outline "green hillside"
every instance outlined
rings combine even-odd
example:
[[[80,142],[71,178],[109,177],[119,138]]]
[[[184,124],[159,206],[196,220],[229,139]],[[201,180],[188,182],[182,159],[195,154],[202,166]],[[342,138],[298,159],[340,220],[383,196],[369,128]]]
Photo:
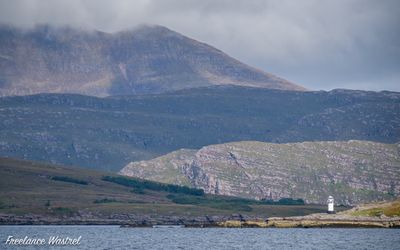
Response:
[[[196,216],[229,216],[236,213],[251,216],[279,216],[300,215],[324,211],[326,206],[312,205],[276,205],[232,197],[209,195],[203,195],[198,190],[152,182],[132,178],[122,177],[114,174],[84,169],[17,160],[8,158],[0,158],[0,219],[7,215],[32,216],[39,215],[48,218],[71,218],[78,221],[87,219],[100,220],[116,218],[146,218],[150,216],[183,216],[187,217]]]
[[[396,201],[388,202],[384,202],[368,204],[363,204],[354,208],[342,212],[342,214],[345,214],[355,216],[368,216],[370,217],[385,216],[389,217],[400,216],[400,200],[394,200]]]

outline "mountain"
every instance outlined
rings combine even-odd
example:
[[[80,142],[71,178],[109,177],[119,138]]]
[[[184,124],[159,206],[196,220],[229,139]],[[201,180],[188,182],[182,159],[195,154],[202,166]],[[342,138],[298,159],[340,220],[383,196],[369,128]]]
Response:
[[[33,94],[40,93],[74,93],[99,96],[158,93],[180,89],[214,85],[230,84],[244,86],[292,90],[305,90],[305,89],[280,78],[244,64],[230,57],[221,51],[203,43],[194,40],[161,26],[140,26],[135,29],[110,34],[97,31],[87,31],[65,27],[59,28],[48,26],[39,26],[30,30],[24,30],[2,25],[0,29],[0,96]]]
[[[325,211],[326,207],[318,205],[296,205],[288,206],[265,204],[252,200],[212,195],[189,195],[182,192],[191,190],[167,186],[163,184],[145,181],[140,179],[123,177],[109,173],[73,167],[69,167],[0,157],[0,224],[126,224],[168,224],[185,222],[189,223],[195,220],[203,220],[210,223],[212,219],[228,219],[232,213],[240,213],[244,216],[279,216],[302,215]],[[133,186],[122,185],[127,183]]]
[[[198,150],[179,150],[149,161],[132,162],[119,172],[120,174],[148,179],[161,182],[183,185],[204,189],[206,193],[227,195],[259,199],[279,199],[285,197],[294,197],[301,198],[310,203],[324,203],[329,195],[333,195],[338,204],[356,204],[386,199],[392,200],[400,196],[400,144],[385,144],[363,141],[331,142],[312,142],[277,144],[249,141],[206,146]]]
[[[392,92],[375,92],[342,90],[310,92],[287,91],[231,86],[216,86],[184,90],[164,94],[100,98],[79,95],[55,94],[46,94],[0,98],[0,155],[19,158],[101,169],[111,171],[117,171],[132,161],[147,160],[183,148],[197,149],[208,145],[236,141],[252,140],[277,143],[311,141],[360,140],[394,143],[400,141],[400,93]]]

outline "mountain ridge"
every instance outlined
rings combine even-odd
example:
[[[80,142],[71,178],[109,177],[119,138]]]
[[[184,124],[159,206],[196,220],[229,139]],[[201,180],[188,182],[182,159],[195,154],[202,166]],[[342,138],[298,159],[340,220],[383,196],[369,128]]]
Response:
[[[70,165],[95,168],[99,167],[111,171],[117,171],[131,161],[148,160],[182,148],[198,149],[207,145],[236,141],[253,140],[278,143],[308,141],[363,140],[393,143],[400,141],[400,113],[400,93],[394,92],[338,91],[297,92],[232,86],[215,86],[154,95],[121,96],[102,98],[88,96],[65,94],[41,94],[30,96],[4,97],[0,99],[0,155]]]
[[[225,84],[231,84],[256,87],[295,90],[305,90],[304,88],[291,83],[286,80],[247,65],[229,56],[220,50],[209,45],[195,40],[162,26],[152,25],[143,25],[131,30],[109,33],[97,31],[90,31],[66,27],[38,26],[33,29],[23,30],[2,25],[0,29],[0,96],[13,95],[21,95],[41,93],[75,93],[98,96],[105,96],[125,94],[140,94],[159,93],[187,88]]]

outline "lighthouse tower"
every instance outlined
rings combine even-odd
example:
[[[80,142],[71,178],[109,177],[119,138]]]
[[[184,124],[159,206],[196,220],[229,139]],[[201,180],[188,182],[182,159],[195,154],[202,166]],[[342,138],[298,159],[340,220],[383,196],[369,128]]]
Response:
[[[330,214],[334,214],[335,213],[334,208],[334,198],[331,196],[329,196],[327,201],[328,207],[328,211],[326,211]]]

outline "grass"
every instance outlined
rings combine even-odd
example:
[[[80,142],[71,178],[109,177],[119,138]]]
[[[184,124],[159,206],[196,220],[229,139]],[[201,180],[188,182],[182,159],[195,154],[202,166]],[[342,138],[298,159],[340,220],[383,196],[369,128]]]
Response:
[[[397,201],[386,203],[362,206],[354,211],[351,212],[351,215],[358,216],[365,216],[374,217],[384,215],[390,217],[396,216],[400,216],[400,200],[397,200]]]
[[[54,214],[59,215],[73,215],[75,211],[73,209],[66,207],[54,207],[56,208],[52,208],[51,210]]]
[[[396,202],[392,205],[385,208],[383,210],[384,215],[389,216],[400,216],[400,201],[399,201],[397,202]]]
[[[123,177],[109,173],[85,169],[69,167],[5,158],[0,158],[0,213],[23,215],[28,214],[54,215],[58,216],[65,215],[74,215],[80,211],[90,212],[96,214],[109,215],[119,213],[129,214],[133,213],[138,215],[142,214],[199,216],[210,215],[230,215],[234,213],[240,213],[245,215],[268,216],[280,216],[301,215],[325,211],[325,206],[313,205],[273,205],[260,202],[232,197],[208,195],[190,195],[164,190],[157,190],[127,186],[112,182],[103,180],[103,176],[128,179],[134,182],[143,183],[140,179]],[[67,181],[55,181],[50,178],[54,176],[62,176],[86,182],[89,185],[82,185]]]

